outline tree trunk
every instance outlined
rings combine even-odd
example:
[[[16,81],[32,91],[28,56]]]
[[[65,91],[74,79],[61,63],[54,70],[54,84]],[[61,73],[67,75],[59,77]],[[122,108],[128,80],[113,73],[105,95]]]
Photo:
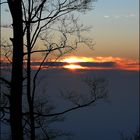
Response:
[[[22,92],[23,74],[23,26],[22,15],[22,11],[21,0],[14,1],[8,0],[9,8],[12,16],[13,22],[13,41],[12,39],[13,44],[13,48],[12,69],[11,82],[10,101],[10,118],[11,132],[12,140],[23,140],[23,136],[22,117]]]
[[[31,132],[30,130],[31,135],[30,133],[30,138],[31,140],[35,140],[35,128],[34,113],[34,97],[32,97],[31,92],[31,49],[30,34],[30,23],[27,23],[27,51],[28,49],[27,58],[27,97],[29,109],[30,124]]]

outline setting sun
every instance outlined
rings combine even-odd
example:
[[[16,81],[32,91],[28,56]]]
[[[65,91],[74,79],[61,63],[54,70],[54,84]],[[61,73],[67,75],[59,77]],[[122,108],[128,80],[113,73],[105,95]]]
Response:
[[[66,65],[62,67],[72,70],[80,69],[84,69],[85,68],[81,66],[76,64],[68,64],[70,65]]]
[[[68,57],[61,60],[61,62],[65,62],[68,63],[67,65],[63,66],[63,68],[72,69],[70,70],[79,69],[93,70],[98,69],[118,69],[139,71],[139,62],[138,60],[124,59],[126,58],[116,57],[109,56],[105,57],[100,56],[94,57],[84,57],[70,56],[72,57]],[[112,66],[108,67],[106,65],[108,64],[112,64]],[[100,68],[99,66],[100,64]],[[89,64],[91,65],[88,65]]]
[[[84,67],[79,64],[76,63],[81,62],[87,62],[81,57],[77,57],[71,56],[73,57],[69,57],[62,60],[62,62],[66,62],[70,64],[66,65],[65,65],[62,67],[70,70],[82,69],[85,69],[85,67]]]
[[[79,57],[69,57],[64,59],[63,58],[62,62],[72,63],[85,62],[87,62],[81,57],[77,58]]]

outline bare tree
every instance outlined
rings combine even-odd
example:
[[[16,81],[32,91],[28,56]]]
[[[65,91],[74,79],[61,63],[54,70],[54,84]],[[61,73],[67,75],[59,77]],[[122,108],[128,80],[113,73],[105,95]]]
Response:
[[[43,117],[51,117],[55,118],[60,115],[62,115],[73,110],[88,106],[93,103],[100,99],[104,98],[106,94],[104,93],[105,89],[97,84],[104,82],[104,81],[89,81],[85,82],[91,87],[92,87],[92,91],[89,98],[86,102],[81,100],[83,98],[76,96],[71,98],[71,95],[67,98],[75,105],[71,108],[69,108],[61,112],[53,113],[45,112],[40,105],[38,110],[35,109],[36,83],[38,75],[42,67],[44,62],[47,61],[53,55],[56,59],[63,55],[76,49],[81,43],[91,47],[93,45],[91,40],[87,39],[82,36],[82,32],[88,31],[90,29],[88,27],[84,27],[83,25],[78,23],[78,20],[76,12],[84,12],[91,9],[91,4],[92,0],[40,0],[29,0],[27,1],[23,0],[15,1],[7,0],[11,15],[12,16],[13,38],[10,39],[12,42],[13,47],[12,52],[12,69],[10,87],[10,97],[9,95],[10,103],[10,122],[12,138],[14,140],[23,140],[23,130],[27,129],[27,124],[30,135],[30,139],[35,140],[37,123],[41,126],[43,132],[44,130],[40,121]],[[40,64],[35,74],[32,74],[32,62],[35,54],[42,56]],[[22,101],[24,91],[26,95],[26,99],[28,106],[27,110],[23,110],[23,105]],[[37,47],[37,41],[43,44],[42,47]],[[2,82],[10,82],[5,79],[1,77]],[[50,139],[46,130],[45,132],[47,139]],[[25,70],[27,74],[23,74],[23,70]],[[22,88],[25,83],[26,87]],[[5,5],[5,2],[0,3]]]
[[[31,137],[32,140],[35,139],[35,130],[34,109],[34,100],[36,85],[36,79],[39,72],[40,71],[43,64],[49,56],[53,53],[57,54],[57,57],[59,57],[65,53],[70,52],[70,51],[75,49],[78,45],[78,43],[82,42],[86,43],[85,39],[81,40],[80,36],[80,32],[85,30],[87,29],[82,26],[78,26],[77,22],[77,18],[74,18],[74,15],[71,13],[78,10],[87,10],[88,6],[87,5],[90,1],[89,2],[81,1],[67,1],[69,0],[61,1],[45,1],[45,0],[41,2],[39,1],[29,1],[29,3],[23,3],[23,9],[24,17],[23,19],[25,27],[26,45],[25,45],[27,52],[24,53],[25,57],[27,54],[27,98],[29,106]],[[32,57],[35,53],[44,53],[43,59],[37,71],[34,76],[32,83],[31,82],[31,63]],[[44,45],[44,48],[38,49],[35,48],[35,44],[39,38]],[[69,39],[73,38],[73,44],[70,43]],[[32,91],[31,89],[31,83],[33,87]],[[52,39],[52,34],[53,36],[54,39]]]

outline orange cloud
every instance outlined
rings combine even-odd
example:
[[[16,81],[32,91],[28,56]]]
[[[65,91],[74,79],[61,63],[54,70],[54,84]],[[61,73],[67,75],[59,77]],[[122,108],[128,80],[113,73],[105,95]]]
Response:
[[[70,57],[62,58],[58,61],[54,63],[54,62],[52,59],[49,64],[49,62],[45,62],[42,67],[43,69],[56,68],[63,68],[71,70],[81,69],[84,70],[103,70],[112,69],[121,70],[138,71],[140,70],[139,67],[139,60],[125,59],[126,58],[114,57],[110,56],[106,57],[99,56],[95,57],[82,57],[72,56]],[[6,66],[10,66],[8,64],[9,62],[5,59],[2,56],[1,58],[1,63],[2,69],[9,68]],[[39,65],[41,61],[35,60],[33,60],[32,63],[32,68],[34,69],[38,69]],[[24,63],[26,63],[25,61]]]
[[[98,56],[96,57],[82,57],[78,56],[80,57],[73,56],[69,56],[71,57],[64,58],[59,61],[62,62],[66,62],[70,63],[74,62],[72,63],[79,62],[113,62],[124,60],[122,58],[109,56],[107,57]]]
[[[84,62],[91,62],[100,64],[100,66],[96,67],[98,66],[86,67],[86,69],[115,69],[130,70],[139,71],[139,61],[137,60],[133,60],[117,57],[111,57],[113,56],[105,57],[100,57],[102,56],[94,57],[82,57],[70,56],[72,57],[68,57],[60,60],[60,62],[66,62],[71,64],[75,63]],[[104,64],[106,63],[107,65],[107,62],[113,63],[115,64],[109,67],[104,67],[106,66],[101,64],[105,63]],[[83,68],[84,67],[80,68],[83,69]]]

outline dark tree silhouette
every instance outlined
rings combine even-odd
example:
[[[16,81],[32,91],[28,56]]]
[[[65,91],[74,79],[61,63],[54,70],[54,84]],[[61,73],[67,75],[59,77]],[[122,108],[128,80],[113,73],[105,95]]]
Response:
[[[27,52],[23,53],[27,59],[27,99],[29,107],[31,136],[31,140],[35,139],[35,129],[34,108],[34,104],[36,85],[36,81],[38,74],[40,71],[44,62],[45,62],[49,55],[55,52],[58,56],[59,57],[65,53],[75,49],[77,47],[78,43],[82,42],[86,43],[85,39],[80,40],[76,39],[75,40],[74,44],[68,44],[68,37],[70,34],[74,36],[75,33],[80,33],[83,29],[83,31],[87,29],[77,25],[77,18],[76,20],[72,14],[70,17],[70,13],[77,10],[87,10],[88,8],[88,4],[90,1],[84,2],[86,1],[67,1],[69,0],[61,1],[52,1],[54,2],[46,1],[45,0],[41,2],[38,1],[34,2],[29,1],[29,3],[23,3],[23,8],[25,28],[26,44]],[[33,78],[32,85],[33,83],[33,89],[31,90],[31,58],[34,53],[44,53],[44,57],[38,69]],[[35,49],[35,45],[38,38],[40,38],[45,47],[40,49]],[[59,37],[59,41],[58,39],[57,42],[53,40],[50,41],[50,37],[47,36],[53,31],[57,36],[55,37]],[[72,22],[71,26],[68,26],[68,22],[66,21]],[[58,28],[54,27],[56,26],[60,26]],[[49,4],[51,6],[46,6]],[[80,34],[77,36],[80,37]]]
[[[11,82],[10,95],[10,119],[12,139],[19,140],[19,139],[22,140],[23,139],[22,120],[22,95],[23,71],[23,23],[22,16],[23,18],[22,9],[22,0],[16,1],[7,0],[9,7],[13,22],[12,24],[13,28],[13,38],[11,38],[11,40],[13,45],[13,49],[12,66]]]
[[[39,103],[37,110],[36,107],[36,93],[37,77],[43,66],[44,62],[48,61],[51,54],[57,59],[64,54],[76,49],[80,45],[78,44],[83,44],[92,47],[92,41],[82,36],[82,32],[88,31],[90,29],[88,27],[84,27],[83,25],[78,23],[78,19],[76,16],[76,12],[84,12],[90,9],[92,0],[41,0],[27,0],[29,1],[20,0],[16,1],[8,0],[7,1],[10,11],[12,18],[13,38],[9,38],[12,42],[13,47],[12,52],[12,61],[5,55],[12,64],[11,80],[9,81],[2,77],[1,76],[0,80],[10,87],[10,94],[8,95],[10,111],[10,121],[12,140],[23,140],[23,132],[29,132],[30,138],[31,140],[35,140],[36,136],[36,128],[40,128],[46,135],[46,139],[50,139],[48,132],[44,128],[41,122],[42,118],[48,118],[52,117],[52,120],[59,120],[58,116],[62,115],[68,112],[84,107],[88,106],[100,99],[106,98],[106,91],[105,80],[101,79],[86,80],[86,84],[91,88],[88,100],[84,100],[78,95],[72,96],[72,93],[66,94],[70,96],[64,97],[73,103],[73,107],[66,109],[62,112],[52,113],[42,108],[42,103]],[[36,53],[41,56],[41,61],[34,75],[32,72],[32,61]],[[2,110],[3,114],[6,112],[7,106],[4,101],[1,111]],[[37,48],[36,46],[38,40],[43,44],[41,48]],[[22,102],[24,98],[24,103],[27,102],[25,107]],[[28,108],[26,110],[22,108],[24,107]],[[0,3],[5,5],[5,2]]]

